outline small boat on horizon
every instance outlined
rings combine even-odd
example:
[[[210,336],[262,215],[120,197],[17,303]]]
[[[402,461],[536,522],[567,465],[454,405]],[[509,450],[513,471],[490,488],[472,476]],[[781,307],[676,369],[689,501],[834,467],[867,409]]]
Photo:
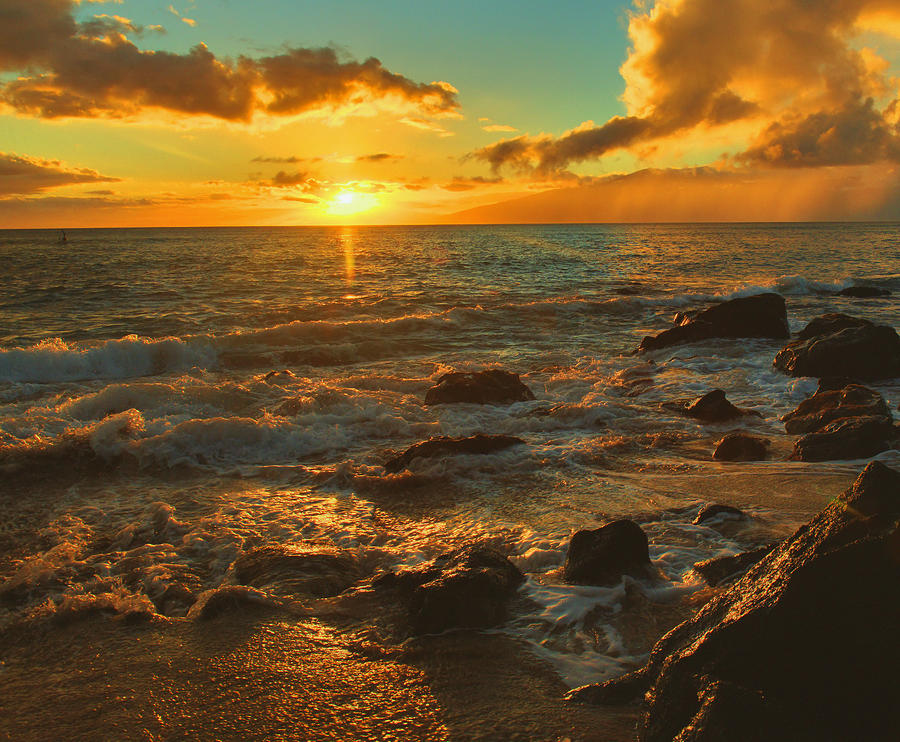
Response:
[[[59,243],[65,243],[69,240],[67,240],[67,236],[65,230],[60,230],[59,233],[57,241]]]

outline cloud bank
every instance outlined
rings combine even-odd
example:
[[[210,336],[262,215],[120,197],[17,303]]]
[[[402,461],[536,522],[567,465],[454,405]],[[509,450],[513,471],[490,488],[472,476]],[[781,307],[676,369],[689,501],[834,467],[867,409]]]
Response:
[[[105,176],[93,170],[83,168],[79,169],[66,169],[60,162],[20,156],[13,154],[0,152],[0,198],[12,195],[33,194],[51,188],[81,183],[104,182],[118,182],[118,178]]]
[[[139,49],[128,37],[144,30],[120,16],[100,15],[81,23],[73,17],[74,0],[0,0],[0,72],[19,72],[18,78],[0,85],[0,100],[21,114],[43,118],[74,117],[124,118],[153,108],[181,115],[202,115],[229,121],[247,122],[259,115],[283,116],[379,100],[431,115],[449,114],[459,109],[455,88],[444,82],[420,83],[386,69],[378,59],[343,60],[333,48],[289,48],[280,54],[257,58],[241,56],[235,60],[218,58],[202,43],[183,54]]]
[[[900,160],[897,80],[886,75],[888,64],[871,50],[851,44],[861,29],[900,23],[900,4],[895,0],[703,0],[658,0],[649,8],[640,2],[628,25],[632,47],[621,71],[627,85],[623,97],[628,112],[598,126],[590,121],[556,138],[548,135],[514,137],[485,147],[472,154],[497,170],[505,167],[541,175],[553,175],[578,162],[598,158],[613,150],[639,146],[696,129],[727,126],[738,122],[758,123],[759,135],[737,159],[741,164],[774,167],[864,164],[886,159]]]

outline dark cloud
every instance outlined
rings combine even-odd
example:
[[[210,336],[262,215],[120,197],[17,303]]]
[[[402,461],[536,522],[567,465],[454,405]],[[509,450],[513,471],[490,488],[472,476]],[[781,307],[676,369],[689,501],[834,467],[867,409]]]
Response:
[[[403,155],[399,155],[386,153],[376,153],[374,154],[364,155],[356,157],[356,162],[361,162],[376,163],[390,161],[395,161],[403,159]]]
[[[51,188],[80,183],[105,182],[118,182],[118,178],[105,176],[91,169],[66,169],[59,161],[50,161],[4,153],[0,153],[0,197],[15,194],[32,194]]]
[[[124,34],[141,30],[126,19],[103,15],[79,24],[73,17],[72,0],[0,0],[0,71],[19,72],[19,77],[0,87],[0,99],[21,113],[41,117],[128,117],[150,108],[190,115],[206,115],[231,121],[248,121],[259,112],[283,115],[356,103],[371,99],[398,99],[428,114],[448,113],[457,109],[456,91],[446,83],[418,83],[384,68],[378,59],[370,58],[364,61],[342,60],[333,48],[288,49],[281,54],[255,59],[243,56],[235,60],[217,58],[205,45],[198,45],[185,54],[141,50]]]
[[[307,188],[310,184],[315,182],[309,173],[300,171],[294,172],[280,171],[268,181],[266,181],[266,185],[281,188],[293,188],[300,187]]]
[[[851,42],[859,26],[875,14],[900,20],[898,0],[769,0],[763,8],[756,0],[683,0],[679,2],[660,1],[641,4],[628,23],[632,47],[621,71],[627,85],[623,96],[629,115],[615,117],[598,127],[592,121],[560,136],[521,136],[497,142],[471,154],[496,170],[505,167],[547,176],[566,168],[569,164],[599,157],[615,149],[643,146],[652,141],[704,127],[712,128],[747,119],[769,124],[768,132],[742,158],[748,162],[798,166],[834,163],[863,163],[897,150],[897,130],[871,100],[884,100],[891,90],[881,62],[871,51],[857,49]]]
[[[251,162],[284,164],[295,164],[307,161],[307,159],[294,156],[278,157],[271,157],[259,156],[252,159]],[[321,158],[313,158],[309,161],[316,161]]]
[[[487,185],[490,185],[502,182],[502,178],[498,177],[490,178],[479,176],[468,178],[460,176],[455,176],[452,181],[441,186],[442,189],[453,192],[459,192],[471,190]]]

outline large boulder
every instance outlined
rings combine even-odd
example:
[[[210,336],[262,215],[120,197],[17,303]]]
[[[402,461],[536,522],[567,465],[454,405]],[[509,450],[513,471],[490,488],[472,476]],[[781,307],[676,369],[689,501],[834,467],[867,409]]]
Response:
[[[839,389],[823,389],[820,383],[820,389],[811,397],[801,402],[796,409],[782,417],[787,432],[794,434],[810,433],[820,430],[830,423],[841,418],[867,416],[893,417],[885,401],[878,392],[857,384],[849,384]]]
[[[722,422],[747,415],[759,415],[754,411],[738,408],[727,399],[724,391],[720,389],[715,389],[696,399],[685,399],[662,403],[664,408],[706,423],[713,423]]]
[[[287,595],[306,595],[314,597],[327,597],[337,595],[364,577],[364,571],[351,552],[298,547],[291,545],[268,545],[248,550],[241,554],[233,563],[230,569],[230,580],[243,585],[263,589],[272,594]]]
[[[900,338],[892,327],[874,324],[865,320],[838,314],[832,314],[815,319],[792,341],[776,354],[773,365],[784,373],[792,377],[807,376],[817,377],[832,376],[843,376],[864,380],[890,378],[900,375]]]
[[[861,416],[836,419],[815,432],[805,434],[796,441],[790,459],[802,461],[821,461],[868,458],[892,447],[895,436],[895,431],[890,418],[881,416]]]
[[[855,298],[871,298],[887,296],[891,294],[890,290],[869,286],[851,286],[838,291],[836,295],[841,296]]]
[[[630,520],[624,519],[612,522],[596,530],[580,530],[573,535],[570,541],[564,568],[564,578],[566,582],[575,584],[608,585],[618,583],[624,575],[647,578],[653,576],[653,569],[650,561],[647,536],[638,524]]]
[[[408,610],[410,627],[415,634],[436,633],[454,628],[489,628],[504,622],[507,617],[507,602],[525,578],[521,571],[497,550],[478,546],[461,548],[438,557],[430,564],[423,567],[386,573],[372,582],[376,589],[393,591]]]
[[[738,554],[708,559],[694,564],[692,569],[702,576],[710,586],[716,586],[735,579],[740,576],[769,553],[776,546],[772,544]]]
[[[896,738],[897,669],[900,657],[897,629],[900,621],[900,474],[875,461],[869,464],[849,490],[750,569],[746,575],[700,609],[694,617],[672,630],[653,647],[647,666],[621,680],[573,691],[572,699],[610,703],[634,699],[647,689],[638,735],[640,742],[789,739],[807,742],[826,740],[886,740]]]
[[[396,473],[407,467],[414,458],[430,458],[466,454],[490,454],[517,445],[524,445],[524,441],[518,437],[505,435],[497,435],[477,434],[473,436],[456,438],[442,436],[433,438],[410,447],[400,455],[392,458],[383,465],[387,473]]]
[[[535,399],[534,394],[519,378],[518,374],[497,369],[490,369],[478,372],[450,372],[438,378],[436,385],[427,390],[425,398],[425,405],[457,403],[465,403],[505,405],[520,401],[527,401]]]
[[[774,293],[765,293],[757,295],[729,300],[694,313],[681,313],[675,317],[678,325],[657,335],[645,337],[638,348],[639,352],[650,351],[678,344],[695,342],[712,338],[786,338],[790,336],[784,298]]]
[[[763,460],[767,457],[769,443],[766,439],[741,432],[734,431],[727,434],[717,442],[713,455],[714,459],[720,461],[735,461],[739,462]]]

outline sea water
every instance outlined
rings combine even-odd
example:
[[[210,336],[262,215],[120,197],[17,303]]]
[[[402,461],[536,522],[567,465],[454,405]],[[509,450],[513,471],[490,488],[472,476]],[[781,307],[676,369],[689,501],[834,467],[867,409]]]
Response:
[[[422,563],[457,546],[480,543],[506,552],[527,576],[508,623],[495,630],[526,649],[567,687],[616,676],[640,665],[655,638],[686,612],[705,584],[690,568],[698,560],[734,553],[787,535],[850,482],[863,461],[788,462],[792,442],[779,419],[815,390],[815,379],[784,377],[771,364],[783,340],[717,340],[635,355],[640,339],[669,327],[675,312],[770,290],[785,296],[792,332],[824,312],[837,311],[900,326],[900,226],[893,224],[778,224],[774,225],[622,225],[70,230],[68,243],[57,243],[55,231],[0,231],[0,457],[3,522],[0,528],[0,625],[54,632],[54,618],[95,609],[107,616],[145,614],[166,632],[198,619],[191,602],[211,591],[246,589],[262,602],[279,597],[236,583],[231,565],[243,552],[264,546],[338,549],[352,555],[365,575]],[[598,587],[565,585],[560,574],[570,534],[621,517],[635,518],[647,532],[659,582]],[[536,399],[504,406],[423,405],[424,393],[444,373],[490,368],[517,372]],[[386,474],[383,462],[425,438],[499,432],[520,437],[526,444],[489,455],[414,460],[402,473]],[[760,415],[708,426],[672,413],[661,403],[699,395],[721,387],[732,402]],[[768,461],[725,465],[710,458],[717,438],[737,427],[770,440]],[[712,501],[741,506],[750,521],[693,525],[699,507]],[[864,301],[835,295],[852,285],[876,286],[893,293]],[[293,602],[308,620],[326,621],[335,604]],[[890,383],[874,385],[896,410],[900,388]],[[356,617],[355,637],[377,618]],[[896,465],[896,451],[879,457]],[[367,589],[364,579],[346,597]]]

